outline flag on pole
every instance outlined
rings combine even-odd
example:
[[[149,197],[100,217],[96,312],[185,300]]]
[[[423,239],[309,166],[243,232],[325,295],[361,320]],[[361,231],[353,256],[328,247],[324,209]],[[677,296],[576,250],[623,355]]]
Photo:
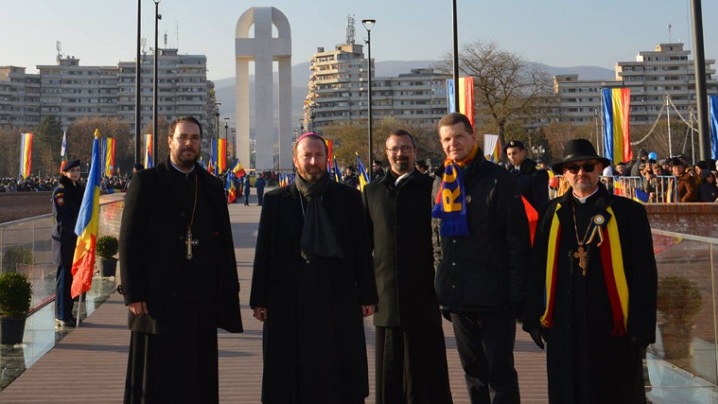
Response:
[[[237,159],[234,167],[232,171],[236,178],[240,178],[247,174],[243,167],[239,159]]]
[[[100,132],[96,129],[94,133],[94,137],[90,170],[75,229],[75,233],[78,237],[71,270],[73,277],[70,295],[74,298],[90,290],[91,286],[95,260],[95,250],[99,224],[100,179],[102,170],[100,152]]]
[[[359,174],[359,178],[360,190],[363,191],[364,186],[368,184],[370,182],[370,178],[358,154],[358,152],[356,152],[357,165]]]
[[[711,159],[718,159],[718,95],[709,95],[710,125],[711,151]]]
[[[223,173],[227,169],[226,154],[227,147],[227,143],[226,139],[218,139],[217,142],[218,146],[217,147],[217,170],[219,174]]]
[[[66,131],[63,131],[63,135],[61,147],[61,156],[60,154],[61,160],[60,169],[64,166],[66,162],[67,142]]]
[[[227,192],[227,203],[229,204],[234,203],[237,197],[236,189],[234,181],[234,176],[228,173],[226,176],[225,187],[225,188]]]
[[[447,79],[448,113],[459,112],[467,116],[471,123],[472,127],[475,127],[474,112],[474,82],[473,77],[461,77],[459,81],[458,89],[459,93],[459,103],[458,110],[455,104],[455,97],[456,87],[453,79]]]
[[[632,160],[632,153],[630,141],[629,118],[630,120],[630,88],[602,88],[603,103],[604,129],[604,153],[606,158],[616,163],[621,162],[627,162]]]
[[[208,172],[216,176],[217,176],[217,140],[218,139],[214,138],[210,140],[210,152],[208,166]]]
[[[153,134],[145,134],[145,156],[144,161],[145,159],[145,168],[151,168],[154,166],[153,157]]]
[[[32,151],[33,133],[21,133],[20,155],[20,159],[19,174],[22,179],[26,179],[30,176],[32,165]]]
[[[105,144],[105,151],[104,155],[105,167],[105,177],[109,178],[114,175],[115,161],[115,147],[116,143],[114,138],[105,138],[103,140]]]
[[[334,178],[335,182],[340,183],[341,183],[341,173],[339,170],[338,162],[337,161],[336,156],[333,156]]]

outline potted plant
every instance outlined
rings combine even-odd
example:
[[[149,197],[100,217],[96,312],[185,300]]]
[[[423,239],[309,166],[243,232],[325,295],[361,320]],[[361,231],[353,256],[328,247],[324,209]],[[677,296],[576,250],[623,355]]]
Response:
[[[96,245],[96,252],[101,258],[100,265],[101,263],[101,273],[103,277],[108,277],[116,275],[117,260],[114,256],[117,254],[119,245],[118,239],[115,237],[110,235],[106,235],[98,238]]]
[[[30,309],[32,293],[32,286],[25,275],[17,272],[5,272],[0,275],[0,344],[4,344],[13,345],[22,342],[23,338],[26,318]]]
[[[665,359],[676,359],[687,358],[691,356],[692,336],[692,331],[694,327],[694,318],[700,312],[702,305],[702,297],[700,291],[695,283],[686,278],[678,276],[666,276],[659,281],[657,291],[657,309],[662,315],[664,321],[659,325],[663,343]]]

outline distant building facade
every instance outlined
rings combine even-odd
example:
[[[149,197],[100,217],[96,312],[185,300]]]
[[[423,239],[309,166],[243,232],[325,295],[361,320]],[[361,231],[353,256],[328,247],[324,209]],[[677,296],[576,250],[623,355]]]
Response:
[[[320,130],[328,125],[341,122],[366,121],[368,117],[368,65],[363,53],[363,46],[355,44],[352,37],[348,37],[348,43],[335,46],[333,50],[327,51],[321,46],[310,60],[310,75],[304,109],[304,127],[311,130]],[[391,116],[418,125],[432,125],[447,112],[446,81],[450,76],[436,72],[431,68],[418,68],[397,77],[375,77],[374,60],[371,60],[372,86],[372,116],[375,120]]]
[[[601,87],[625,87],[631,89],[630,120],[632,124],[652,124],[658,117],[668,98],[683,117],[688,119],[696,104],[694,61],[689,58],[691,52],[683,49],[683,43],[664,43],[656,46],[654,51],[643,51],[638,54],[635,61],[623,61],[617,63],[615,68],[616,80],[580,80],[577,74],[558,75],[554,77],[554,93],[556,97],[556,108],[553,114],[560,122],[579,123],[592,123],[597,118],[600,122],[601,110]],[[715,77],[714,59],[706,59],[707,93],[711,95],[718,94],[718,82]]]
[[[58,56],[56,65],[37,65],[38,74],[27,74],[24,67],[10,66],[0,67],[0,126],[31,127],[39,125],[47,115],[56,115],[65,128],[78,118],[104,116],[121,118],[130,125],[130,133],[135,133],[135,61],[121,62],[116,66],[80,66],[80,60],[74,57]],[[168,121],[184,115],[196,116],[206,128],[217,126],[215,122],[211,122],[215,107],[210,98],[210,83],[206,76],[206,57],[202,55],[179,55],[176,49],[161,49],[158,64],[158,115]],[[143,55],[141,61],[141,129],[152,123],[153,73],[154,55]]]

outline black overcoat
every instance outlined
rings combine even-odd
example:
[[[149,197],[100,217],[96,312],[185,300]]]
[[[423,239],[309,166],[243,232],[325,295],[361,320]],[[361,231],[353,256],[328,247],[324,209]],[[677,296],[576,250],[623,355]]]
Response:
[[[120,264],[122,287],[125,304],[141,301],[147,302],[150,315],[138,316],[129,313],[129,330],[151,334],[172,333],[176,317],[184,313],[177,313],[176,300],[178,293],[175,286],[183,283],[183,272],[176,270],[184,263],[183,244],[188,218],[179,204],[174,192],[177,187],[176,179],[170,170],[174,170],[167,159],[154,168],[143,170],[134,175],[133,182],[126,195],[120,234]],[[199,193],[208,197],[214,223],[205,224],[213,227],[213,240],[203,244],[200,248],[212,248],[215,256],[217,279],[211,280],[215,285],[211,304],[215,306],[217,327],[233,332],[243,332],[239,305],[239,286],[231,227],[222,181],[195,164],[195,171],[198,176]]]
[[[368,384],[366,346],[361,305],[376,305],[377,299],[368,238],[360,193],[355,189],[332,182],[321,200],[344,255],[344,259],[328,258],[303,259],[300,254],[300,241],[304,223],[303,208],[308,203],[302,200],[294,183],[265,193],[256,246],[250,305],[268,308],[268,317],[264,324],[264,360],[262,398],[264,403],[326,403],[355,402],[368,396]]]
[[[627,330],[625,336],[612,336],[613,322],[600,253],[595,246],[591,247],[585,278],[571,254],[578,246],[575,236],[572,189],[568,190],[565,195],[550,202],[539,220],[528,283],[529,288],[523,329],[540,329],[540,318],[544,311],[544,297],[548,238],[554,211],[557,211],[561,229],[558,258],[553,326],[543,330],[546,339],[547,365],[549,384],[549,398],[551,403],[642,403],[645,398],[642,381],[641,346],[655,341],[656,313],[656,291],[657,273],[650,228],[645,209],[642,205],[629,199],[611,195],[602,186],[599,191],[588,199],[584,208],[577,208],[580,233],[583,238],[582,216],[590,221],[598,212],[608,219],[617,221],[629,297]],[[611,216],[606,210],[610,205],[615,215]]]
[[[363,194],[368,226],[373,244],[375,273],[379,300],[373,320],[375,326],[388,327],[399,327],[417,325],[440,325],[441,321],[438,303],[433,285],[435,274],[433,262],[431,223],[432,200],[431,196],[433,179],[415,171],[397,187],[393,186],[397,177],[389,170],[384,177],[365,186]]]

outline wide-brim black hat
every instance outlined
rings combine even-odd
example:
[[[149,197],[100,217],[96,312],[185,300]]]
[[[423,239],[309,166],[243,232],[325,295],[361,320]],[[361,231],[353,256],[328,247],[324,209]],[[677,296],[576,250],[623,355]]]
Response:
[[[572,162],[590,160],[599,160],[603,163],[604,167],[610,165],[611,161],[606,158],[600,156],[596,153],[595,149],[590,141],[586,139],[574,139],[567,142],[564,148],[563,161],[553,164],[553,171],[558,174],[562,173],[564,164]]]

